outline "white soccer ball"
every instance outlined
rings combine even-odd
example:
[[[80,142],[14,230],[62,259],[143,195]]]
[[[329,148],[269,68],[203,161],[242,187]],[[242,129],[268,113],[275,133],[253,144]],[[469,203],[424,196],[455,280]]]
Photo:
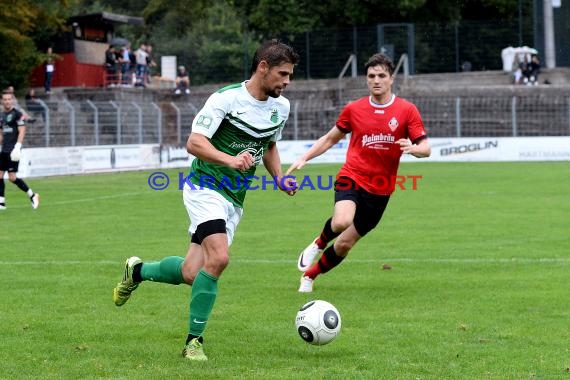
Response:
[[[315,300],[307,303],[301,307],[296,316],[295,324],[299,335],[306,342],[313,345],[324,345],[329,343],[334,340],[339,333],[341,328],[341,317],[339,312],[331,303],[321,300]]]

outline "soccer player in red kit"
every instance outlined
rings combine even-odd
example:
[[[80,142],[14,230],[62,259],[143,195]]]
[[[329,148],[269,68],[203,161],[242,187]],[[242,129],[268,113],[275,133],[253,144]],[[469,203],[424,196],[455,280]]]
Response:
[[[335,203],[333,216],[327,220],[321,233],[310,245],[301,252],[298,261],[298,269],[303,272],[299,292],[313,292],[313,280],[320,274],[326,273],[341,263],[355,244],[378,224],[392,194],[401,154],[410,154],[418,158],[429,157],[431,150],[421,116],[415,105],[394,95],[391,89],[394,79],[394,64],[390,58],[382,54],[375,54],[365,63],[366,79],[370,95],[347,104],[340,114],[334,127],[323,136],[288,169],[287,175],[302,168],[308,161],[322,154],[350,133],[351,135],[345,162],[337,175],[335,185]],[[322,254],[316,263],[312,263],[320,252]],[[327,246],[335,238],[334,244]]]

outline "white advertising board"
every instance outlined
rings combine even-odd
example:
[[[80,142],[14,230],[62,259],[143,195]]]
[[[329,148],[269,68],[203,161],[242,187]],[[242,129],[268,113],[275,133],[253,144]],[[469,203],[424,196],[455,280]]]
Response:
[[[175,56],[162,56],[161,59],[161,77],[169,79],[173,81],[176,79],[177,71],[177,57]]]
[[[403,155],[401,161],[406,162],[458,162],[515,161],[565,161],[570,160],[570,137],[532,137],[510,138],[492,138],[483,137],[479,138],[433,138],[429,139],[433,154],[428,158],[419,160],[411,155]],[[313,143],[313,141],[279,141],[278,146],[281,155],[281,159],[284,164],[290,164],[303,154]],[[347,148],[348,140],[343,140],[334,146],[324,154],[310,162],[340,163],[344,162]]]
[[[166,145],[161,148],[160,157],[160,168],[168,168],[189,167],[190,164],[194,157],[188,153],[185,146],[178,146]]]
[[[561,161],[570,160],[570,137],[552,137],[488,138],[483,137],[479,138],[434,138],[429,140],[432,148],[432,153],[430,157],[419,161],[432,162],[461,162],[516,161]],[[404,155],[401,162],[410,162],[416,160],[414,156]]]
[[[160,166],[160,149],[158,145],[148,144],[144,145],[128,145],[106,146],[40,148],[23,148],[19,169],[19,177],[31,177],[61,175],[124,170],[134,170],[150,168],[156,168]]]
[[[167,168],[188,168],[193,157],[187,153],[185,147],[151,144],[144,145],[130,145],[42,148],[26,148],[22,150],[22,158],[20,162],[19,173],[20,177],[32,177],[114,171]],[[402,155],[402,162],[474,162],[507,161],[570,161],[570,137],[547,137],[493,138],[482,137],[478,138],[431,138],[432,155],[426,159],[418,159],[409,155]],[[313,140],[304,140],[300,141],[278,141],[278,147],[283,165],[291,164],[312,146]],[[311,163],[344,163],[349,140],[342,140],[322,155],[312,160]]]

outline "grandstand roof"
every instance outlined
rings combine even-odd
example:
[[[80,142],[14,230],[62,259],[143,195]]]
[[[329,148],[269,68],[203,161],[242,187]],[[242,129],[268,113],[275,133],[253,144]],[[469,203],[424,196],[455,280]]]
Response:
[[[98,25],[103,24],[115,25],[118,24],[143,25],[145,20],[141,17],[135,17],[126,15],[118,14],[107,12],[98,12],[100,13],[95,13],[83,15],[78,15],[70,17],[67,21],[71,24],[76,23],[85,25],[94,24]]]

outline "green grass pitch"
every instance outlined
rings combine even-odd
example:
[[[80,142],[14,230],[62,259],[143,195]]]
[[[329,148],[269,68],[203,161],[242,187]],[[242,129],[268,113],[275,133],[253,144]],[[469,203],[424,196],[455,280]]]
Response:
[[[433,379],[567,379],[570,375],[570,238],[570,165],[563,163],[417,163],[400,165],[401,175],[422,175],[416,190],[396,191],[379,226],[359,243],[340,267],[316,280],[314,294],[298,294],[297,254],[316,236],[332,209],[332,191],[302,190],[294,198],[273,190],[249,192],[244,215],[231,248],[231,261],[219,284],[219,295],[205,335],[206,363],[190,363],[180,357],[186,332],[190,287],[143,283],[125,306],[118,308],[112,303],[112,288],[121,277],[124,258],[135,254],[148,261],[186,253],[188,220],[178,188],[178,173],[187,169],[167,170],[171,184],[165,191],[151,191],[147,180],[152,171],[29,179],[28,183],[43,196],[40,210],[32,210],[24,194],[7,181],[6,190],[8,209],[0,213],[0,379],[17,379]],[[337,340],[319,348],[303,342],[294,329],[294,318],[299,307],[310,299],[324,299],[334,304],[342,314],[343,328]],[[310,164],[299,175],[335,175],[338,166]],[[393,266],[391,270],[382,270],[383,263]]]

